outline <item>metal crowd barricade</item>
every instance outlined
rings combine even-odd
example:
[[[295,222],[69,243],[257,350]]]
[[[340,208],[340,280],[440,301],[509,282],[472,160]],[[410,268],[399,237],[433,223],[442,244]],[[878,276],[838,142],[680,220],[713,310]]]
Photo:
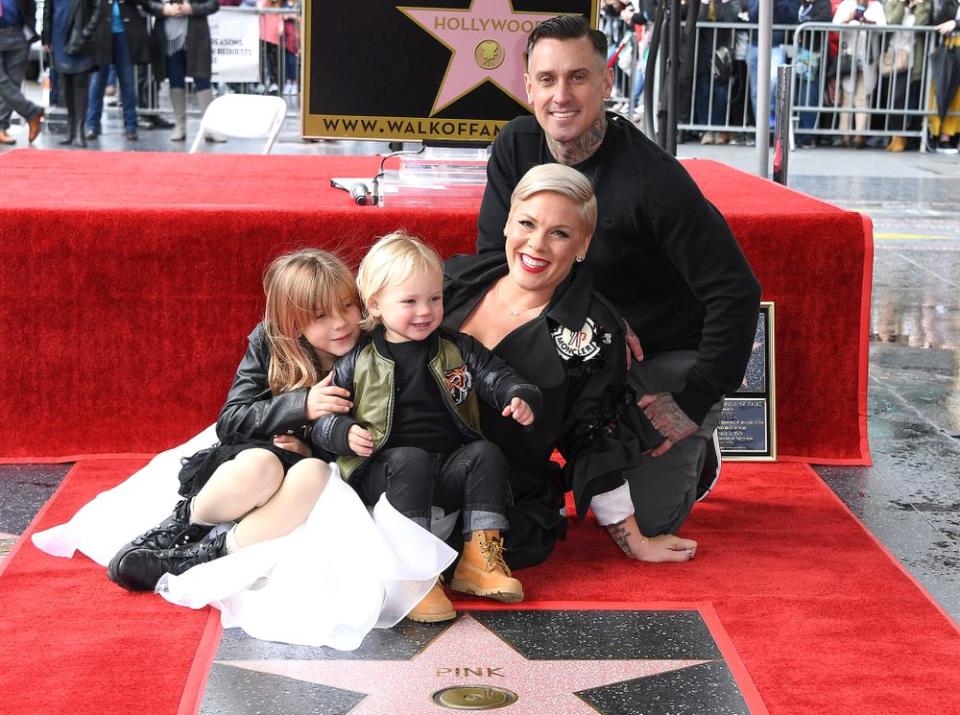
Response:
[[[739,22],[718,22],[698,21],[692,41],[685,41],[682,55],[684,62],[690,62],[690,67],[681,73],[681,100],[679,129],[686,131],[727,133],[731,135],[754,135],[756,126],[751,96],[756,93],[756,73],[751,78],[750,63],[757,63],[758,25]],[[776,67],[779,57],[785,57],[796,26],[774,24],[773,33],[783,32],[786,40],[773,48],[773,67],[768,70],[771,74],[770,90],[771,98],[764,104],[772,106],[775,89]],[[730,59],[729,74],[726,78],[718,77],[714,69],[720,70],[723,64],[716,54],[724,47]],[[731,40],[724,44],[719,40],[726,35]],[[769,126],[773,128],[772,115]]]
[[[930,117],[935,113],[931,100],[930,53],[944,42],[934,27],[851,25],[835,25],[831,23],[805,23],[801,25],[773,25],[773,33],[784,32],[784,43],[774,46],[771,73],[771,104],[775,89],[776,65],[793,64],[791,131],[795,137],[858,135],[868,137],[900,137],[921,139],[921,150],[925,150]],[[756,63],[758,25],[746,23],[698,21],[694,38],[683,42],[682,57],[687,66],[682,73],[678,129],[693,132],[729,133],[730,137],[746,136],[748,141],[755,132],[754,110],[748,62]],[[870,53],[867,64],[874,66],[876,83],[861,106],[845,103],[842,49],[830,50],[843,39],[862,36],[864,48]],[[713,70],[715,53],[724,46],[730,51],[730,76],[718,78]],[[889,74],[881,75],[881,61],[885,54],[895,58],[898,47],[906,47],[907,53]],[[645,89],[658,94],[660,71],[645,80]],[[867,127],[855,129],[856,114],[868,116]],[[642,62],[629,79],[631,86],[642,72]],[[916,56],[922,57],[917,74],[913,70]],[[718,41],[726,34],[731,40],[729,45]],[[629,89],[621,93],[633,99],[633,92]],[[848,82],[852,95],[856,89]]]
[[[269,64],[268,52],[276,52],[276,76],[272,78],[279,88],[276,93],[282,96],[287,78],[285,57],[286,49],[286,22],[281,21],[278,26],[277,44],[266,42],[261,36],[258,49],[259,55],[259,76],[257,82],[219,82],[222,91],[247,94],[266,94],[272,82],[268,72]],[[163,113],[166,108],[161,108],[159,102],[159,83],[154,80],[152,65],[137,66],[136,71],[145,75],[142,80],[138,73],[138,85],[142,88],[138,112],[147,115]],[[302,37],[301,31],[302,19],[301,7],[299,3],[289,7],[268,7],[228,6],[231,12],[237,12],[255,14],[259,17],[267,15],[281,15],[294,21],[297,38]],[[302,92],[302,52],[301,43],[297,42],[296,64],[298,69],[297,76],[297,86],[295,94],[286,96],[289,107],[287,117],[298,117],[300,99]],[[192,115],[199,114],[197,110],[191,108],[187,112]]]
[[[921,151],[925,151],[929,118],[934,111],[931,107],[931,90],[930,53],[943,42],[935,27],[892,25],[835,25],[828,23],[806,23],[798,27],[794,36],[793,52],[795,68],[794,105],[795,131],[807,135],[846,135],[917,138],[921,139]],[[863,103],[855,107],[857,90],[863,82]],[[861,128],[856,128],[857,114],[860,118]],[[808,127],[811,116],[819,118]],[[919,64],[919,75],[913,70]]]

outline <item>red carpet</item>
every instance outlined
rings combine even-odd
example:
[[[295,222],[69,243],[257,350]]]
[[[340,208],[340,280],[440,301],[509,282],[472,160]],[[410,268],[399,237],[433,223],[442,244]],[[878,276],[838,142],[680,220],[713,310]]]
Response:
[[[682,566],[626,563],[603,532],[590,525],[576,525],[548,564],[520,572],[529,601],[710,602],[771,713],[960,713],[960,632],[852,516],[809,467],[797,464],[729,464],[713,496],[696,510],[683,534],[701,541],[698,559]],[[194,653],[204,634],[206,614],[177,609],[153,596],[130,596],[108,583],[101,570],[82,557],[67,561],[44,555],[27,543],[14,555],[0,580],[0,595],[7,615],[0,630],[4,647],[0,670],[5,677],[0,710],[13,715],[44,713],[174,712],[182,696],[192,695],[213,654],[202,647],[194,666]],[[132,461],[113,460],[78,465],[38,522],[41,529],[64,520],[97,491],[119,481],[136,466]]]
[[[156,452],[181,442],[214,419],[262,305],[260,278],[265,264],[280,251],[309,244],[338,249],[356,258],[375,236],[402,226],[427,238],[445,254],[473,251],[477,200],[415,209],[358,207],[328,185],[332,176],[373,176],[380,162],[378,157],[271,157],[14,150],[0,157],[5,196],[0,211],[0,354],[0,459],[12,461],[61,459],[80,454]],[[704,192],[725,215],[762,284],[764,299],[776,301],[778,447],[781,459],[850,464],[869,463],[866,441],[866,368],[872,249],[871,226],[861,217],[712,161],[684,163]]]
[[[0,671],[4,685],[0,694],[0,713],[29,715],[62,713],[98,715],[128,713],[193,713],[219,639],[219,612],[208,609],[193,611],[172,606],[159,597],[130,594],[108,581],[104,569],[84,556],[67,559],[51,557],[37,550],[29,541],[29,534],[64,522],[100,491],[112,487],[141,466],[146,460],[111,459],[77,464],[0,569],[0,600],[4,605],[4,616],[0,621]]]

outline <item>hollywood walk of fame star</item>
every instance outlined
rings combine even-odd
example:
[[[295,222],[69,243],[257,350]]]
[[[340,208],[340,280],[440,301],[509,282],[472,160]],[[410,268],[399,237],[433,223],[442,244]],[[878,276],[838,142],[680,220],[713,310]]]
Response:
[[[596,715],[596,710],[578,697],[576,692],[689,667],[710,661],[697,659],[655,660],[529,660],[470,615],[464,614],[414,657],[406,661],[333,660],[295,661],[217,661],[224,665],[283,676],[365,694],[366,698],[350,711],[350,715],[378,714],[415,715],[451,713],[448,709],[433,703],[431,696],[436,691],[454,685],[490,685],[511,690],[519,695],[518,701],[509,707],[509,715],[556,713],[590,713]]]
[[[524,70],[523,57],[527,35],[535,25],[558,14],[546,14],[514,12],[511,0],[473,0],[469,9],[397,7],[401,11],[448,48],[452,53],[430,115],[435,114],[486,81],[490,81],[521,104],[527,106],[523,75]]]

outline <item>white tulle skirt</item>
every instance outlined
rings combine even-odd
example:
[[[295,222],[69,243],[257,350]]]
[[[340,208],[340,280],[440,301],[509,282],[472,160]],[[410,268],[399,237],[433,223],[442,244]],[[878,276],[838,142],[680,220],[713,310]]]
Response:
[[[251,636],[267,640],[348,650],[356,649],[370,629],[395,625],[421,600],[456,555],[445,543],[401,515],[383,497],[371,512],[351,488],[340,479],[336,465],[331,465],[332,476],[305,523],[286,536],[257,544],[191,569],[179,576],[164,575],[156,591],[168,601],[196,609],[210,604],[220,610],[223,628],[240,627]],[[117,487],[103,492],[80,509],[69,522],[32,535],[34,545],[55,556],[70,557],[78,550],[104,566],[122,546],[169,515],[178,498],[180,460],[217,441],[212,426],[183,445],[161,454]]]

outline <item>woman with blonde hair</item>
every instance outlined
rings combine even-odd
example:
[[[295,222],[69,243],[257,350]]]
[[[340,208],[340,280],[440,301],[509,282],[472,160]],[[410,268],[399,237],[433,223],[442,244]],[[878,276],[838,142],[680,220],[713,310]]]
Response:
[[[643,501],[645,485],[627,483],[626,477],[642,458],[642,452],[658,445],[656,434],[638,413],[632,390],[628,387],[624,323],[612,305],[594,290],[593,278],[584,262],[597,221],[597,202],[589,179],[573,168],[554,163],[535,166],[524,175],[512,193],[506,227],[505,251],[450,258],[445,265],[446,326],[469,334],[517,370],[533,379],[543,394],[543,406],[532,429],[524,430],[498,418],[496,413],[481,406],[480,421],[484,434],[504,451],[510,464],[509,480],[516,504],[508,511],[512,544],[506,560],[515,568],[542,562],[565,530],[564,491],[572,489],[577,513],[583,517],[589,507],[627,557],[645,561],[685,561],[694,557],[698,543],[667,533],[643,533],[638,525],[631,496]],[[562,470],[551,458],[557,448],[566,462]],[[693,500],[688,504],[672,504],[671,508],[688,512]]]

